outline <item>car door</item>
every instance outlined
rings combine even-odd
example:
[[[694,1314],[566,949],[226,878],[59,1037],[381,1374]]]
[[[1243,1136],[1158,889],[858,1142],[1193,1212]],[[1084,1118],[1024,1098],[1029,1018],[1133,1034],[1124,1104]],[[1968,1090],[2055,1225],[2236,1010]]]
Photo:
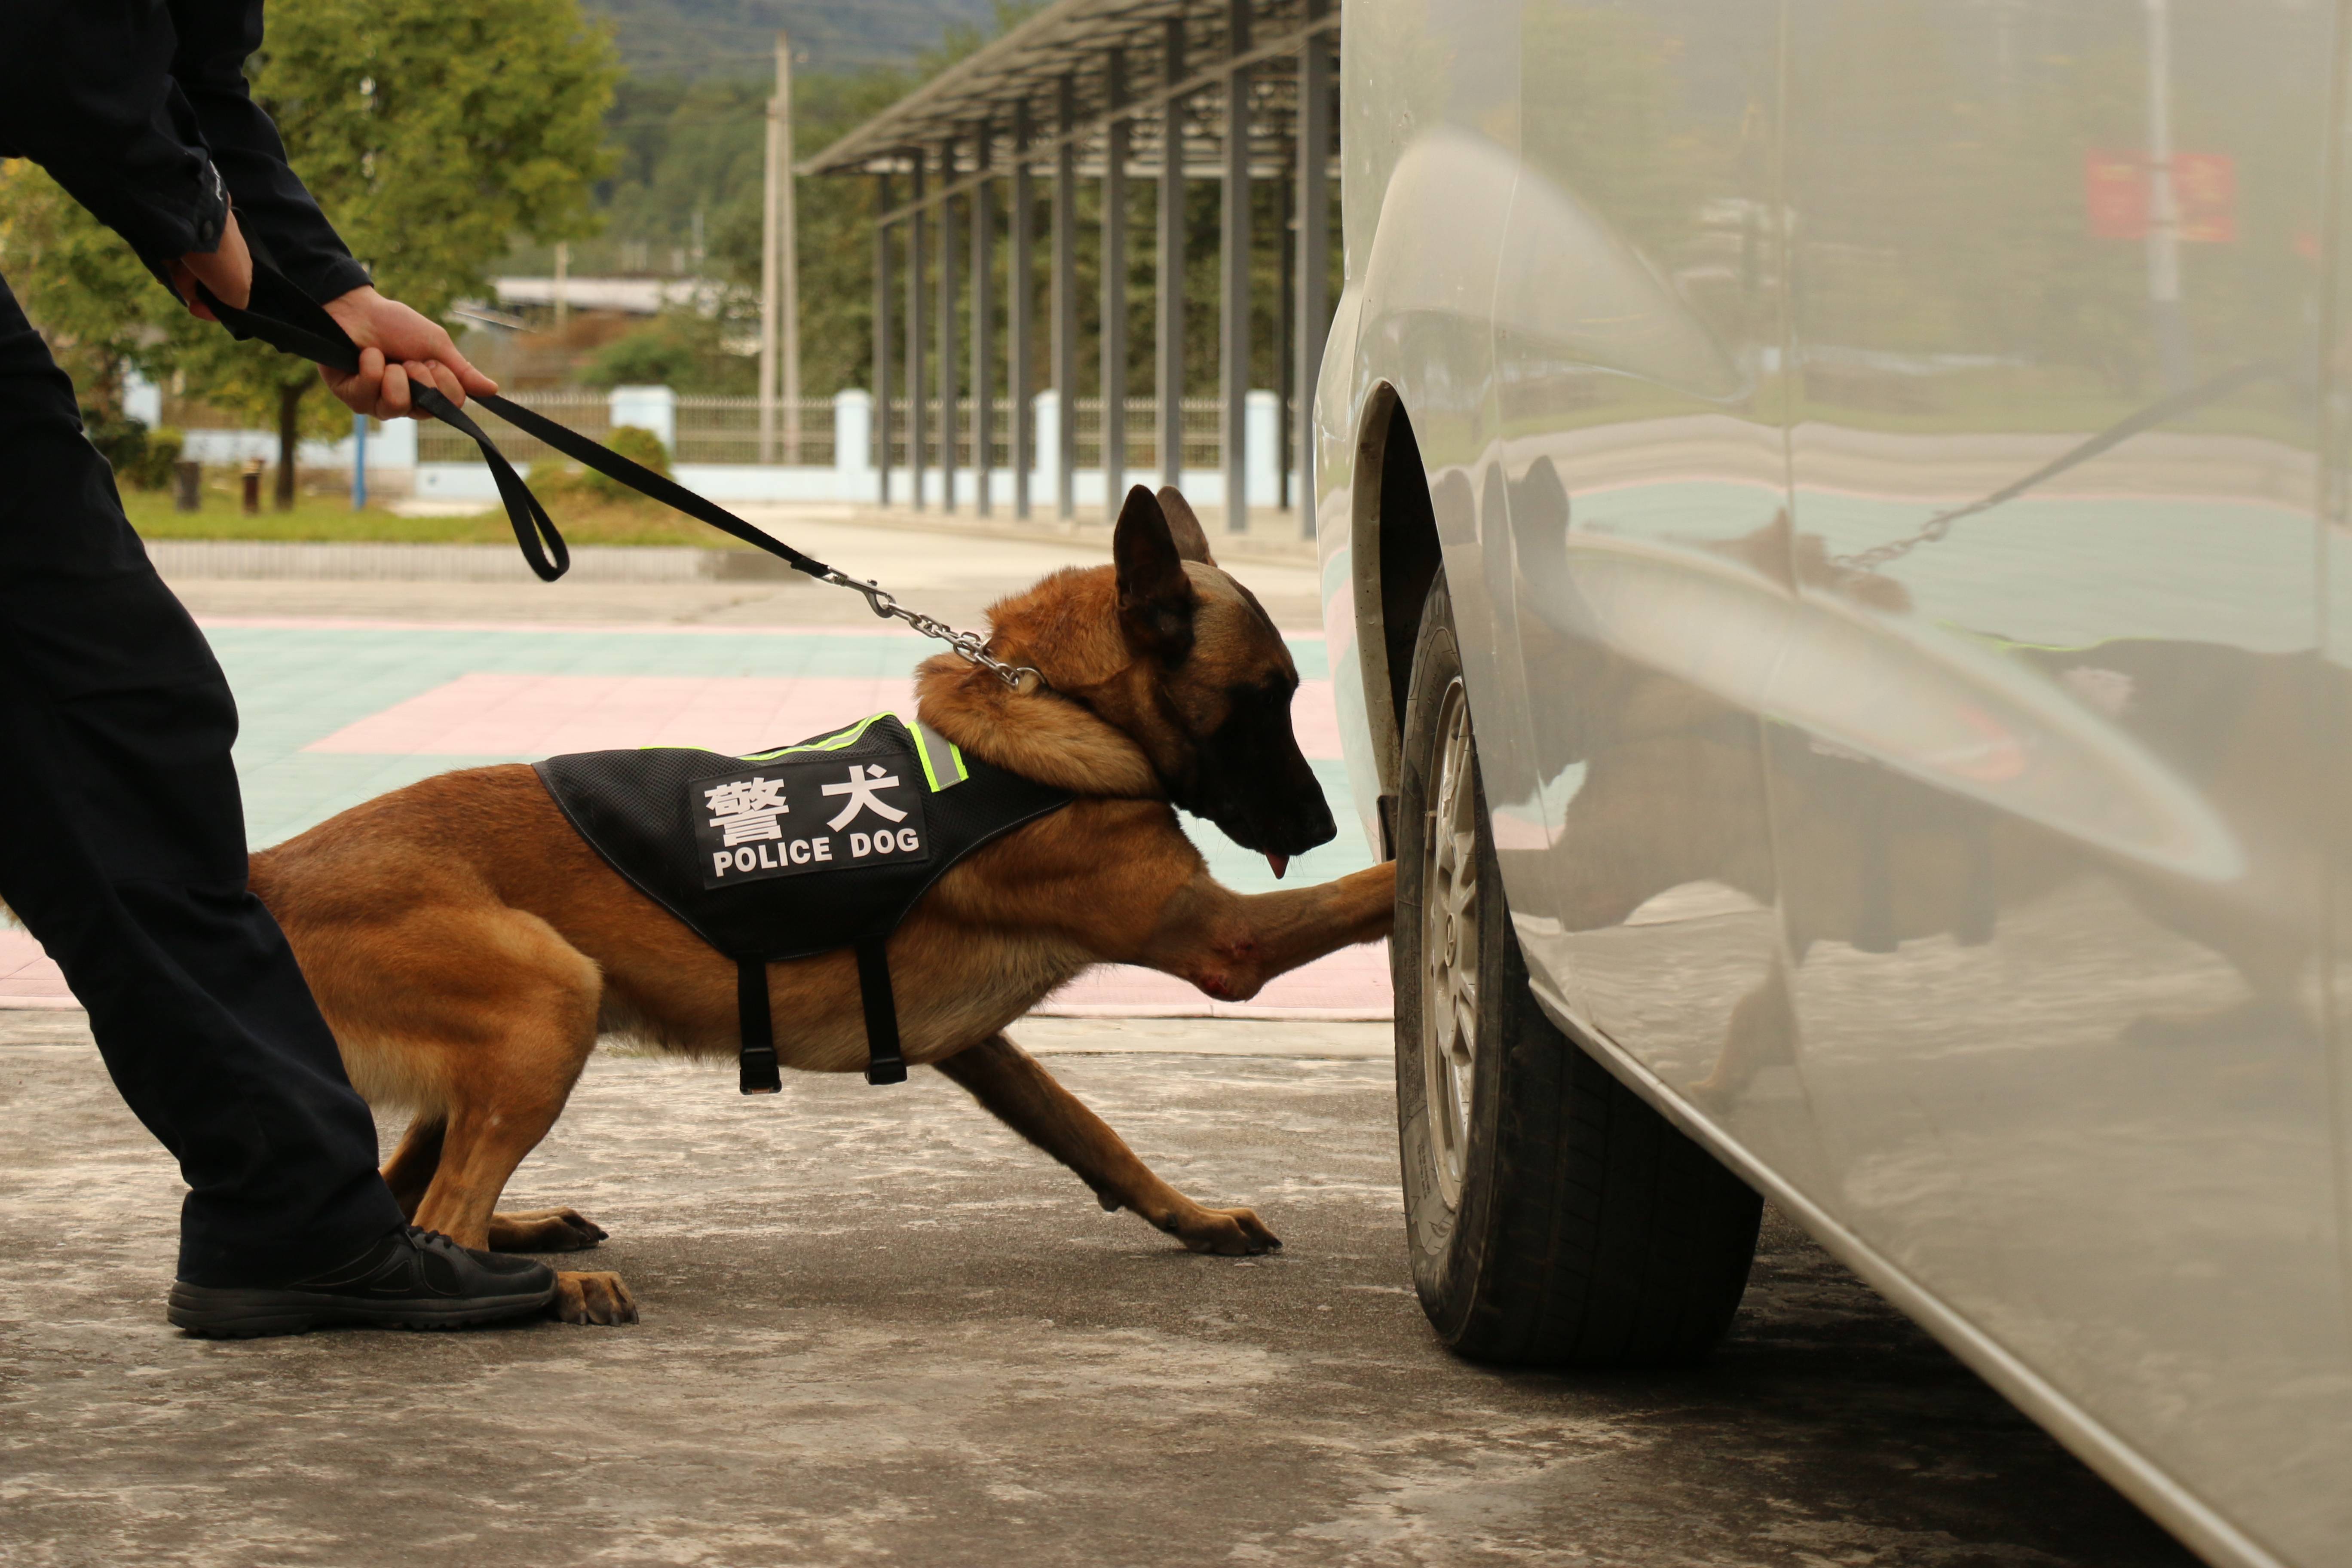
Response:
[[[1500,865],[1512,906],[1545,904],[1550,889],[1512,825],[1527,817],[1536,789],[1512,627],[1508,542],[1500,470],[1502,449],[1490,321],[1501,247],[1518,174],[1519,10],[1510,0],[1449,0],[1424,7],[1370,7],[1349,26],[1342,64],[1374,60],[1388,91],[1349,100],[1349,222],[1377,209],[1377,228],[1349,237],[1351,255],[1364,255],[1350,385],[1388,390],[1402,416],[1386,423],[1384,458],[1426,487],[1462,643],[1486,797],[1497,820]],[[1400,647],[1388,673],[1401,686],[1411,653]],[[1417,618],[1419,604],[1394,607]]]
[[[1781,393],[1782,291],[1776,123],[1781,45],[1779,5],[1689,5],[1645,0],[1610,5],[1527,5],[1523,14],[1521,166],[1496,295],[1496,347],[1517,658],[1528,700],[1537,791],[1519,830],[1544,857],[1549,900],[1517,911],[1523,943],[1551,983],[1552,1005],[1613,1041],[1793,1180],[1803,1181],[1806,1117],[1789,1047],[1757,696],[1775,662],[1790,603]],[[1726,1055],[1771,1058],[1770,1068],[1723,1093]]]
[[[2326,889],[2344,859],[2341,637],[2324,638],[2322,569],[2336,571],[2336,532],[2320,526],[2323,411],[2314,384],[2317,327],[2340,307],[2326,283],[2339,246],[2326,184],[2335,16],[2324,7],[2198,0],[2058,8],[1895,0],[1791,0],[1787,165],[1791,247],[1793,558],[1801,605],[1760,703],[1801,1079],[1823,1142],[1828,1206],[1854,1233],[2101,1426],[2183,1480],[2221,1521],[2300,1562],[2337,1561],[2352,1529],[2342,1213]]]

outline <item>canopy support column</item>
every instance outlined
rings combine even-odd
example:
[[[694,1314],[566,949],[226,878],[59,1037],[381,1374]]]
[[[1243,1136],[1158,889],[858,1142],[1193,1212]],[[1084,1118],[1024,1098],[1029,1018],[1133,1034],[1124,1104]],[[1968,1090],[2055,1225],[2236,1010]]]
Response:
[[[993,182],[983,179],[971,193],[968,218],[971,227],[971,366],[972,464],[975,475],[975,516],[989,517],[993,468],[992,418],[993,390],[990,374],[993,306],[989,287],[992,245],[994,241]],[[991,167],[992,129],[983,121],[974,134],[975,166],[983,175]]]
[[[1249,312],[1248,277],[1250,255],[1249,71],[1238,63],[1227,72],[1226,86],[1220,300],[1222,432],[1221,444],[1226,496],[1226,529],[1237,534],[1247,529],[1245,407],[1249,375]],[[1226,45],[1229,58],[1238,60],[1250,47],[1249,0],[1228,0]]]
[[[940,507],[943,514],[955,512],[961,423],[958,405],[959,371],[956,355],[958,271],[954,227],[956,198],[949,194],[956,180],[955,145],[951,139],[941,142],[939,151],[941,195],[938,205],[939,219],[937,289],[937,362],[938,409],[936,427],[941,481]]]
[[[1034,191],[1029,148],[1032,133],[1029,105],[1024,100],[1015,110],[1012,200],[1009,219],[1011,247],[1007,265],[1008,318],[1007,391],[1012,422],[1009,457],[1012,468],[1014,516],[1024,522],[1032,514],[1031,479],[1035,463],[1033,396],[1034,279]]]
[[[1296,192],[1297,203],[1296,318],[1297,398],[1294,409],[1300,537],[1316,537],[1315,401],[1331,316],[1328,288],[1329,259],[1329,203],[1328,171],[1333,126],[1332,43],[1328,33],[1317,32],[1303,39],[1298,68]],[[1314,23],[1328,14],[1330,0],[1307,0],[1307,18]]]
[[[925,273],[926,211],[921,205],[925,193],[925,155],[919,147],[912,153],[912,200],[917,205],[908,216],[908,254],[906,323],[906,384],[908,399],[908,463],[910,478],[910,503],[917,511],[925,509],[925,437],[927,434]]]
[[[1184,272],[1184,106],[1181,99],[1170,98],[1161,113],[1161,169],[1158,200],[1156,250],[1156,389],[1158,425],[1157,447],[1162,485],[1181,488],[1183,460],[1182,436]],[[1163,81],[1170,89],[1184,79],[1184,30],[1181,19],[1163,22]]]
[[[1118,118],[1106,127],[1101,222],[1100,318],[1101,467],[1104,478],[1106,520],[1115,522],[1124,496],[1127,461],[1126,404],[1128,346],[1127,251],[1128,198],[1127,174],[1130,123]],[[1127,97],[1124,49],[1112,48],[1107,60],[1106,91],[1111,107],[1123,106]]]
[[[872,378],[874,399],[870,434],[872,460],[877,472],[877,503],[887,508],[890,502],[891,449],[889,317],[891,305],[890,252],[895,237],[888,224],[877,223],[876,229],[873,360]],[[888,212],[892,205],[892,181],[887,174],[877,177],[876,187],[877,213]]]
[[[1076,439],[1076,403],[1077,311],[1076,269],[1075,79],[1066,73],[1056,83],[1056,144],[1052,208],[1052,355],[1057,406],[1055,468],[1056,517],[1066,522],[1074,521]]]

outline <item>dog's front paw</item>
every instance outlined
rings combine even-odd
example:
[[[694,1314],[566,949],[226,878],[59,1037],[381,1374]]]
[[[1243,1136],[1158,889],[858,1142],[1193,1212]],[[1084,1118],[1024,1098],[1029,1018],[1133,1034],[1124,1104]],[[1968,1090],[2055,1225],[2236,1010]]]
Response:
[[[1195,1208],[1190,1215],[1179,1215],[1168,1228],[1192,1251],[1224,1256],[1256,1256],[1282,1247],[1282,1243],[1249,1207],[1226,1209]]]
[[[549,1307],[550,1314],[566,1322],[607,1325],[639,1321],[639,1313],[632,1294],[617,1274],[610,1271],[591,1272],[560,1271],[557,1275],[557,1295]]]
[[[491,1250],[529,1253],[553,1252],[590,1249],[607,1238],[607,1232],[570,1207],[493,1214],[488,1228],[488,1244]]]

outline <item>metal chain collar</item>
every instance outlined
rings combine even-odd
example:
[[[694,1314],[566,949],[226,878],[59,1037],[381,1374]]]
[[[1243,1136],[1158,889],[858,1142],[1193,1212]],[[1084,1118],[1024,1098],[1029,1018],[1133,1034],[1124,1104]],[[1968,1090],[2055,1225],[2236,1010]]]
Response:
[[[1044,684],[1041,673],[1031,667],[1007,664],[986,652],[985,639],[977,634],[957,630],[928,616],[902,607],[892,595],[873,582],[850,578],[835,569],[819,580],[855,590],[865,596],[877,617],[903,619],[918,634],[946,643],[953,653],[972,664],[986,668],[1014,691],[1025,694],[1035,690]]]

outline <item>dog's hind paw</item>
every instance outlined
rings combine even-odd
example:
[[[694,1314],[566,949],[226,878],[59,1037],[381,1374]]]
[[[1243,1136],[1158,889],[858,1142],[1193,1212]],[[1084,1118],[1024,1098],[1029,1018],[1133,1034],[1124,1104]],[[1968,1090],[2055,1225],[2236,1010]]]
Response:
[[[572,1208],[562,1208],[494,1214],[488,1226],[488,1247],[494,1251],[536,1253],[592,1249],[608,1237],[604,1229]]]
[[[617,1273],[606,1271],[593,1272],[558,1271],[556,1297],[548,1309],[550,1314],[565,1322],[607,1325],[639,1321],[639,1313],[633,1296]]]
[[[1191,1214],[1178,1215],[1165,1227],[1192,1251],[1224,1256],[1256,1256],[1282,1247],[1282,1242],[1250,1208],[1213,1209],[1202,1207]]]

